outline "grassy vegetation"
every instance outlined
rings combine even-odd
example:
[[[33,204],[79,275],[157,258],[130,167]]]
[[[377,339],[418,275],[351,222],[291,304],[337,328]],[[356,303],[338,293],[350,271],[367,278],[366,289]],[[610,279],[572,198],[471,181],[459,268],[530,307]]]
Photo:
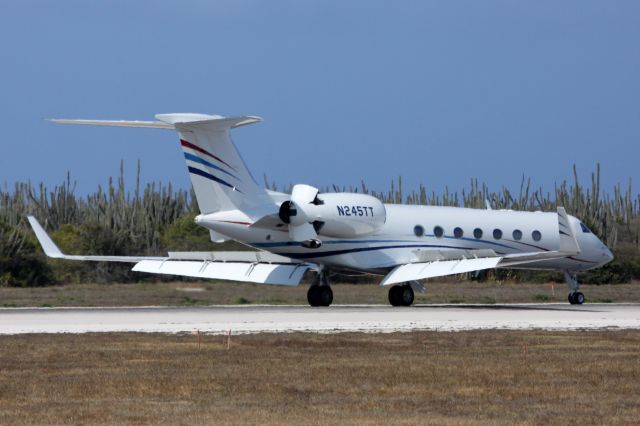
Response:
[[[159,255],[171,250],[235,250],[248,248],[237,243],[211,244],[207,230],[194,225],[193,219],[198,210],[192,193],[158,183],[151,183],[142,188],[138,179],[132,192],[127,192],[122,171],[118,179],[110,179],[107,188],[99,187],[95,192],[83,197],[75,194],[75,186],[69,177],[60,185],[48,189],[44,184],[19,183],[12,189],[0,188],[0,286],[39,286],[54,283],[70,283],[93,282],[99,283],[130,282],[159,279],[129,272],[130,265],[107,263],[90,264],[45,260],[25,219],[27,214],[35,214],[63,249],[71,253],[115,255]],[[323,188],[322,191],[347,191],[369,193],[388,203],[458,206],[484,208],[487,199],[494,208],[553,211],[559,205],[565,206],[568,212],[579,217],[614,250],[616,261],[587,275],[584,281],[594,283],[618,283],[640,278],[640,198],[629,185],[624,189],[619,184],[607,191],[601,188],[599,168],[593,173],[589,184],[582,184],[574,167],[574,182],[560,182],[551,193],[532,188],[530,180],[523,178],[518,193],[504,187],[498,191],[490,191],[488,187],[474,179],[468,187],[452,193],[448,188],[441,192],[429,191],[423,184],[416,190],[407,192],[403,189],[401,178],[392,183],[389,191],[373,191],[363,182],[359,186]],[[542,282],[551,278],[550,273],[508,272],[511,278]],[[271,185],[273,189],[290,190]],[[502,273],[494,276],[501,280]]]
[[[200,348],[196,335],[109,334],[0,336],[0,423],[5,424],[303,424],[516,424],[638,424],[640,409],[640,331],[570,332],[481,331],[449,333],[427,332],[383,334],[271,334],[231,336],[229,350],[225,336],[203,336]]]
[[[306,305],[307,284],[296,287],[271,286],[222,282],[164,282],[160,283],[118,284],[76,284],[35,288],[31,287],[0,287],[0,307],[126,306],[194,306],[228,304],[295,304]],[[497,283],[488,281],[483,283],[473,282],[437,282],[427,283],[428,290],[425,294],[416,293],[416,304],[431,303],[459,304],[472,303],[492,304],[499,303],[528,303],[567,302],[567,289],[564,283],[553,284]],[[582,287],[588,303],[640,303],[640,281],[628,284],[608,285],[586,285]],[[334,304],[387,304],[387,289],[373,284],[368,285],[333,284]]]

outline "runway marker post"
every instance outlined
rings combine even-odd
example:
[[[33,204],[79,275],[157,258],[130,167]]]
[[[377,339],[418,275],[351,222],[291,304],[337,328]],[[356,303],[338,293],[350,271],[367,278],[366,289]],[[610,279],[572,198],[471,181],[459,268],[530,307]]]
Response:
[[[194,329],[194,332],[193,330],[192,334],[197,335],[198,347],[199,351],[201,347],[201,335],[199,329]]]

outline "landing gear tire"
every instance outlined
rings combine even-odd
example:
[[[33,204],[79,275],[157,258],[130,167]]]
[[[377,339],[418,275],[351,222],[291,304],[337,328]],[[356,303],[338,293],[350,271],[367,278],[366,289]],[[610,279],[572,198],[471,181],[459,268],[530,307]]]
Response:
[[[399,286],[392,286],[389,290],[388,297],[389,301],[392,306],[401,306],[401,297],[400,293],[401,291],[401,287]]]
[[[307,295],[308,304],[314,307],[323,306],[330,306],[333,300],[333,292],[329,286],[324,286],[312,285],[309,289]]]
[[[582,305],[585,301],[585,297],[583,293],[579,292],[573,292],[575,293],[570,293],[568,296],[568,300],[570,304],[575,304]]]
[[[568,286],[570,292],[568,296],[568,300],[571,305],[576,304],[581,305],[585,302],[585,298],[583,293],[579,292],[580,284],[577,278],[577,274],[574,272],[564,271],[564,276]]]
[[[319,289],[320,287],[316,285],[313,285],[309,287],[307,294],[307,298],[309,305],[314,307],[316,306],[320,306],[319,297]]]
[[[574,297],[573,297],[575,304],[581,305],[585,302],[585,298],[584,294],[580,292],[576,292],[575,294],[574,292]]]
[[[389,301],[392,306],[409,306],[413,303],[414,299],[414,291],[410,285],[397,285],[390,288],[388,297]]]

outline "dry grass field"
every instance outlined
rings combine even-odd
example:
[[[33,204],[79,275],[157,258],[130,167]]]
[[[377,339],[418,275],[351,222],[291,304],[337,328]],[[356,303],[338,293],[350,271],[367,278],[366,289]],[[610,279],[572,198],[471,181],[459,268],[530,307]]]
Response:
[[[9,424],[308,424],[637,424],[640,417],[640,331],[566,332],[483,331],[450,333],[424,332],[384,334],[271,334],[232,336],[228,350],[225,336],[203,336],[200,349],[194,335],[93,334],[81,335],[25,335],[0,337],[0,423]]]
[[[95,306],[176,306],[255,303],[262,304],[307,304],[306,295],[308,286],[290,287],[222,282],[176,282],[170,283],[107,284],[84,284],[30,288],[0,287],[0,307],[26,307]],[[428,292],[424,294],[416,293],[416,303],[526,303],[567,302],[567,289],[564,283],[549,284],[452,282],[427,282]],[[333,284],[335,304],[387,304],[387,289],[374,284],[366,285]],[[640,282],[628,284],[604,285],[585,285],[581,288],[589,302],[610,303],[631,302],[640,303]]]

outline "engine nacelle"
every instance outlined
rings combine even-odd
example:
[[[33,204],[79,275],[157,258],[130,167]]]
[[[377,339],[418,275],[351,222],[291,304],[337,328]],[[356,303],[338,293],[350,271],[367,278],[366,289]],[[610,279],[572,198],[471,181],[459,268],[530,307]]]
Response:
[[[324,193],[315,195],[312,202],[288,201],[282,204],[280,211],[280,218],[291,226],[299,226],[304,223],[310,223],[318,235],[339,238],[348,238],[367,235],[375,232],[381,228],[386,221],[386,211],[383,203],[375,197],[363,194],[353,193]],[[305,187],[311,193],[310,187]]]

